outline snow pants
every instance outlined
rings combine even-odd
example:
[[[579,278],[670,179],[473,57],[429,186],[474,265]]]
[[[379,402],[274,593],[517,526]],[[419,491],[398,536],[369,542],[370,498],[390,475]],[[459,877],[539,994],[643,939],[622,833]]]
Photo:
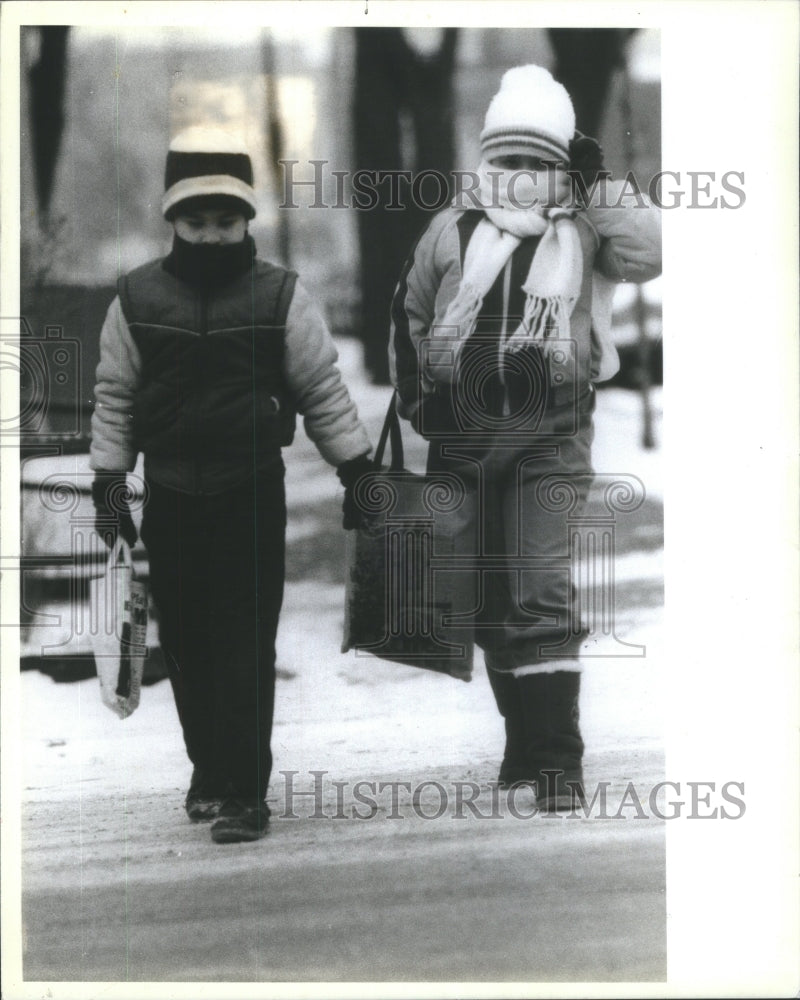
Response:
[[[576,661],[585,635],[573,586],[568,518],[581,514],[591,483],[592,414],[595,402],[593,389],[570,407],[546,410],[536,429],[481,437],[467,433],[431,441],[428,456],[428,471],[455,474],[464,490],[464,499],[457,509],[444,515],[443,531],[456,557],[474,568],[474,634],[490,670],[515,673],[524,666],[540,670],[578,669]]]
[[[195,768],[194,785],[201,775],[204,794],[217,798],[229,793],[248,800],[265,800],[272,764],[270,745],[274,703],[276,634],[284,588],[286,509],[282,463],[273,472],[251,478],[234,489],[215,495],[193,495],[170,490],[150,481],[141,534],[148,553],[152,594],[158,614],[160,635],[188,755]]]

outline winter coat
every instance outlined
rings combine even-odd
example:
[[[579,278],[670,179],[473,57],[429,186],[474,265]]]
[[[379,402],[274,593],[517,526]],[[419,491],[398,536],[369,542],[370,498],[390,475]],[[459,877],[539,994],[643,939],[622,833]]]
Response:
[[[155,260],[120,279],[119,292],[108,311],[100,336],[100,361],[97,369],[90,464],[93,469],[132,471],[139,452],[144,452],[146,477],[166,487],[193,494],[222,492],[240,483],[251,474],[279,464],[280,449],[293,440],[296,413],[303,414],[306,431],[326,461],[334,466],[368,452],[371,445],[335,363],[338,355],[323,318],[294,273],[256,259],[254,268],[217,290],[200,289],[178,279]]]
[[[595,205],[578,213],[576,223],[583,253],[583,273],[580,294],[570,319],[571,354],[554,374],[552,360],[535,359],[543,369],[542,382],[547,386],[549,406],[584,396],[592,383],[600,379],[604,348],[613,350],[609,340],[611,296],[607,294],[609,282],[644,282],[660,274],[661,252],[660,211],[641,200],[633,205],[630,197],[620,200],[621,182],[608,182],[604,208]],[[426,426],[431,427],[430,415],[451,414],[453,388],[436,383],[425,370],[434,317],[443,315],[459,289],[465,252],[471,236],[484,214],[480,209],[448,208],[436,215],[413,250],[403,270],[393,299],[390,341],[390,365],[392,381],[399,393],[398,411],[419,429],[421,406],[426,408]],[[508,327],[521,321],[526,297],[522,289],[539,237],[523,238],[509,260],[510,278],[506,284],[503,270],[485,297],[473,339],[498,339],[504,316]],[[530,394],[530,378],[517,379],[519,392]],[[482,388],[483,398],[491,400],[493,387],[487,382]],[[526,404],[524,399],[511,400],[512,411]],[[514,393],[513,373],[503,391]]]

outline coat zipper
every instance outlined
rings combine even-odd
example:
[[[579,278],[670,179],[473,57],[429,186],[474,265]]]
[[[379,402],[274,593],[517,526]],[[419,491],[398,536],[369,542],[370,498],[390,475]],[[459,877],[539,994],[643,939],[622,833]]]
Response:
[[[508,334],[508,314],[510,303],[511,256],[504,266],[503,280],[502,323],[498,348],[498,355],[499,377],[503,392],[502,415],[507,418],[510,413],[510,406],[507,386],[505,376],[505,344]]]
[[[202,340],[208,336],[208,293],[203,289],[200,300],[200,334]],[[202,402],[201,389],[205,375],[205,356],[201,351],[200,358],[200,369],[197,389],[198,395],[196,417],[197,430],[199,431],[201,422],[200,417]],[[193,461],[194,466],[193,474],[195,490],[198,495],[204,494],[201,472],[201,459],[196,457]]]

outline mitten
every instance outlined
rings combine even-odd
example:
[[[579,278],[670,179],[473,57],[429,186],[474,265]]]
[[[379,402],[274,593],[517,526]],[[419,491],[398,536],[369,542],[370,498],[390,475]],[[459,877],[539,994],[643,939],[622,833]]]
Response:
[[[569,148],[570,156],[569,172],[579,174],[587,188],[594,184],[599,175],[610,176],[609,172],[605,169],[602,148],[597,140],[576,131]]]
[[[337,475],[345,489],[345,493],[342,510],[343,514],[343,529],[348,530],[360,527],[364,522],[365,515],[355,502],[355,486],[362,475],[373,471],[373,464],[366,454],[364,454],[341,464],[337,469]]]
[[[113,548],[120,534],[131,548],[135,545],[138,535],[130,513],[129,502],[133,495],[127,484],[125,472],[115,472],[104,470],[97,470],[92,485],[91,492],[95,510],[95,529],[109,549]]]

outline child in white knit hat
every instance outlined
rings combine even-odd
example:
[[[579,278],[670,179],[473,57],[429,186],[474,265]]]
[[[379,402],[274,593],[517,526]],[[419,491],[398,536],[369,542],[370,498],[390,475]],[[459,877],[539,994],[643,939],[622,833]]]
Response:
[[[474,639],[484,650],[489,679],[506,728],[506,747],[498,778],[503,785],[535,781],[539,807],[545,811],[569,808],[582,788],[583,743],[578,722],[581,645],[585,637],[570,576],[567,509],[574,518],[586,499],[592,476],[594,384],[612,376],[618,364],[610,336],[610,290],[617,281],[647,281],[660,271],[660,217],[643,199],[617,207],[619,185],[602,177],[584,202],[568,171],[579,158],[596,173],[601,161],[597,144],[576,133],[574,111],[567,91],[543,68],[530,65],[509,69],[489,106],[480,138],[483,158],[471,187],[466,185],[454,204],[435,216],[407,260],[393,300],[390,363],[400,413],[429,441],[428,470],[458,476],[464,488],[464,502],[447,519],[446,532],[465,564],[475,566]],[[559,481],[568,485],[575,504],[554,503],[547,487]]]
[[[370,442],[336,366],[337,353],[323,318],[293,272],[259,259],[247,223],[257,213],[251,159],[242,143],[222,130],[197,128],[175,137],[168,151],[162,213],[175,229],[171,253],[123,276],[101,332],[91,447],[97,527],[110,546],[120,532],[131,545],[138,537],[124,496],[125,478],[143,451],[146,497],[141,533],[148,555],[151,589],[158,613],[160,636],[193,775],[184,806],[192,821],[212,821],[211,838],[220,843],[259,839],[266,833],[269,811],[265,802],[272,761],[270,747],[275,679],[275,639],[283,592],[286,511],[282,449],[292,443],[297,412],[325,461],[336,467],[345,488],[345,528],[355,525],[352,484],[369,466]]]

